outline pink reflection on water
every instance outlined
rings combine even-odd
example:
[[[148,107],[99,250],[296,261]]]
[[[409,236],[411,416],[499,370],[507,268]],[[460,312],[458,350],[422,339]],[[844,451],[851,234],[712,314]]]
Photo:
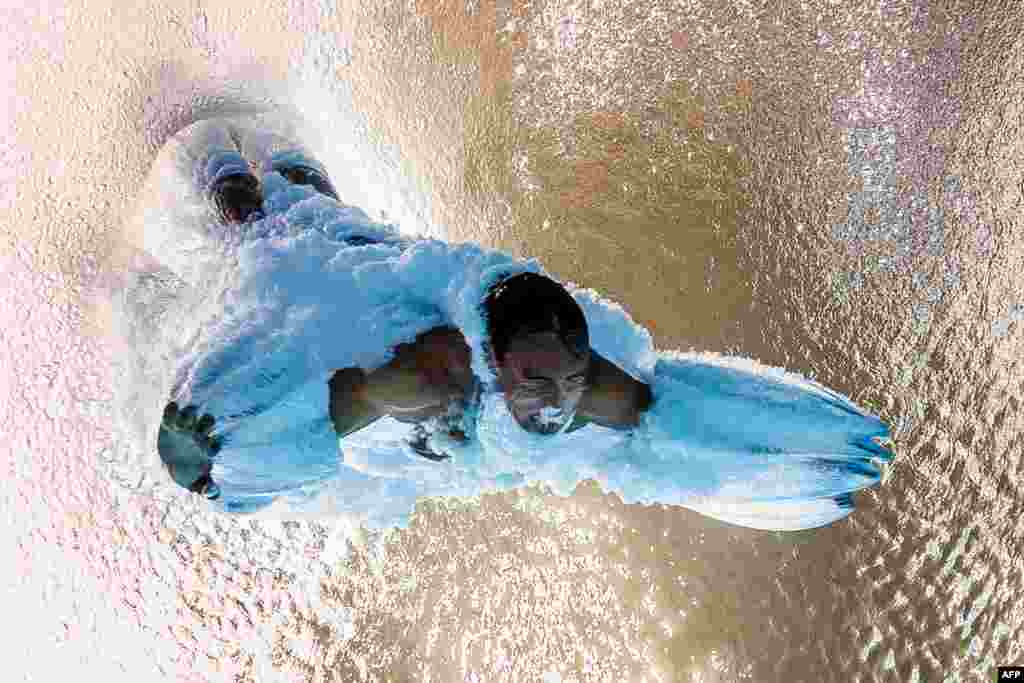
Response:
[[[953,136],[962,120],[960,99],[951,95],[950,88],[959,76],[965,37],[977,28],[972,17],[964,17],[955,30],[947,31],[941,43],[915,54],[908,46],[886,52],[866,42],[861,34],[855,33],[846,47],[862,52],[862,78],[860,91],[855,97],[836,98],[833,109],[833,122],[838,127],[853,130],[885,130],[894,134],[895,168],[877,168],[879,173],[895,172],[895,179],[910,191],[893,192],[894,210],[907,217],[912,254],[923,254],[933,242],[934,232],[944,229],[934,213],[937,209],[957,216],[965,226],[974,227],[973,245],[977,256],[987,258],[995,247],[990,227],[981,224],[977,211],[978,199],[960,187],[959,178],[951,182],[947,170]],[[911,10],[911,35],[925,36],[934,23],[925,4],[919,2]],[[873,163],[882,155],[883,150],[868,146],[865,159]],[[879,8],[883,14],[894,15],[898,9],[894,3],[884,1]],[[831,35],[819,34],[818,45],[832,45]],[[928,191],[936,186],[945,188],[939,198]]]

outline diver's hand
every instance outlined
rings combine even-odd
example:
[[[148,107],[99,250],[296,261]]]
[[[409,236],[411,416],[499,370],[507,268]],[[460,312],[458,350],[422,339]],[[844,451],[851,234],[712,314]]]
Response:
[[[215,425],[215,418],[208,413],[197,419],[197,407],[190,405],[180,410],[177,402],[170,402],[165,406],[161,428],[176,435],[189,437],[195,445],[212,457],[222,448],[220,438],[210,435]]]
[[[197,419],[195,406],[188,406],[181,411],[175,401],[165,407],[157,444],[159,454],[162,462],[173,480],[181,487],[212,499],[220,497],[220,489],[211,477],[213,458],[221,448],[221,439],[210,435],[216,421],[208,413]]]

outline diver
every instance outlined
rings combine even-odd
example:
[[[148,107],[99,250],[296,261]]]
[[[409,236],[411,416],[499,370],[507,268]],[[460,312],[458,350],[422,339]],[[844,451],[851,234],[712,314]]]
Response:
[[[586,321],[580,307],[558,282],[534,273],[521,273],[493,284],[483,302],[488,326],[489,361],[510,412],[524,430],[544,436],[575,431],[591,422],[613,429],[630,429],[638,424],[640,414],[652,405],[651,387],[627,374],[590,348]],[[456,415],[475,399],[470,349],[459,329],[438,326],[422,334],[411,344],[398,344],[393,361],[369,374],[357,367],[338,370],[330,380],[331,419],[339,436],[344,437],[387,415],[404,422],[417,422],[443,415]],[[442,458],[422,450],[423,433],[419,433],[418,453],[435,460]]]
[[[608,428],[626,430],[633,428],[653,401],[650,386],[635,379],[590,348],[587,325],[582,309],[560,283],[536,273],[519,273],[492,284],[481,304],[487,320],[488,359],[509,410],[523,430],[548,437],[575,431],[591,422]],[[452,326],[439,326],[419,334],[413,342],[396,345],[392,362],[368,373],[360,367],[339,368],[328,381],[330,420],[339,439],[352,434],[386,416],[417,426],[408,444],[414,452],[435,462],[448,458],[430,451],[422,424],[437,417],[449,419],[451,436],[459,441],[469,438],[458,428],[459,416],[479,399],[480,386],[471,369],[471,351],[462,333]],[[264,218],[261,181],[252,171],[277,172],[291,184],[311,186],[318,193],[337,201],[338,196],[323,166],[300,144],[266,131],[241,138],[230,129],[212,131],[216,144],[200,162],[208,205],[221,225],[239,225]],[[195,406],[166,405],[158,437],[158,449],[162,463],[177,485],[214,500],[221,491],[210,475],[220,444],[212,433],[217,419],[210,414],[198,415]],[[359,246],[376,241],[357,237],[347,241]]]

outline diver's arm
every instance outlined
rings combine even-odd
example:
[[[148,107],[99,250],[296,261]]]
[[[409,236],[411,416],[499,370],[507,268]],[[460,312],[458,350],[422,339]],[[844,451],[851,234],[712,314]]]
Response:
[[[386,415],[402,422],[417,423],[441,412],[439,403],[423,400],[414,391],[415,379],[392,367],[384,367],[368,374],[358,367],[352,367],[337,371],[329,382],[330,394],[330,416],[337,435],[343,437],[363,429]]]
[[[451,400],[464,399],[473,386],[473,375],[470,368],[471,354],[469,347],[460,331],[452,327],[436,327],[419,335],[413,343],[399,344],[394,350],[395,358],[386,365],[370,373],[368,378],[367,393],[369,400],[381,410],[401,421],[418,421],[446,413]]]
[[[401,422],[414,423],[446,413],[451,399],[465,396],[472,386],[473,376],[470,367],[471,352],[462,335],[456,328],[436,327],[418,336],[413,343],[398,345],[394,350],[395,357],[386,365],[367,373],[358,368],[348,368],[338,371],[331,380],[331,417],[339,436],[344,436],[368,425],[386,414]]]
[[[589,385],[576,411],[582,418],[608,428],[624,430],[639,425],[640,414],[649,408],[653,401],[653,395],[649,385],[635,379],[592,350]]]

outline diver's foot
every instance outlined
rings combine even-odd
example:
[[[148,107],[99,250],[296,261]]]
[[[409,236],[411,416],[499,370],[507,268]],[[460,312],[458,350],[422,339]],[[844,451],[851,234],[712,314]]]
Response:
[[[258,179],[253,174],[232,174],[217,180],[211,187],[209,193],[209,199],[220,221],[225,224],[239,224],[262,218],[262,193]]]
[[[318,192],[335,200],[339,200],[338,194],[325,173],[313,167],[304,165],[295,165],[293,166],[282,166],[274,169],[288,180],[291,184],[311,186]]]

